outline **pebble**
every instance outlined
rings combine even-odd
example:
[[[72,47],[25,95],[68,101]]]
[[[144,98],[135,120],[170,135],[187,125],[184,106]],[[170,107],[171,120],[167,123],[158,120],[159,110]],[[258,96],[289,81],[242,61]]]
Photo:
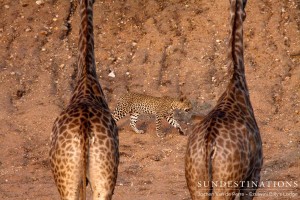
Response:
[[[166,154],[168,154],[172,153],[173,150],[171,149],[163,149],[162,152]]]
[[[26,28],[25,31],[27,32],[29,32],[33,29],[29,28]]]
[[[216,78],[214,77],[212,77],[212,82],[216,82]]]
[[[61,28],[63,31],[68,31],[68,27],[66,25],[62,25]]]
[[[115,78],[115,74],[114,71],[112,71],[107,75],[110,77]]]
[[[36,3],[38,5],[43,5],[44,3],[44,1],[42,0],[37,0]]]
[[[48,32],[44,30],[40,32],[41,35],[45,35],[45,37],[48,33]]]
[[[8,9],[10,8],[9,5],[4,5],[5,8]]]

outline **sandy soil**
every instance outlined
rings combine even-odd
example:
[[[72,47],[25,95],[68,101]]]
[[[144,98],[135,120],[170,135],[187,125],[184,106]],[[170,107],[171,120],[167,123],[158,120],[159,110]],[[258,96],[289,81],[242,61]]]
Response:
[[[194,108],[188,115],[178,113],[179,122],[189,133],[192,115],[204,115],[211,109],[226,86],[228,79],[226,75],[226,46],[228,31],[229,4],[227,0],[222,1],[186,0],[153,0],[145,1],[124,0],[120,1],[96,1],[94,8],[95,46],[97,66],[97,72],[111,108],[116,105],[116,99],[127,90],[155,95],[166,95],[177,97],[182,94],[192,101]],[[34,0],[0,0],[0,148],[0,198],[14,200],[37,199],[45,200],[60,199],[50,171],[48,158],[49,138],[53,121],[67,104],[74,86],[77,51],[78,31],[78,15],[70,1],[56,0],[44,0],[40,6]],[[247,7],[247,18],[245,22],[245,54],[246,74],[252,102],[263,140],[264,164],[261,174],[264,181],[299,181],[300,148],[300,32],[300,0],[249,0]],[[154,118],[144,117],[139,121],[138,126],[147,131],[143,136],[132,133],[127,118],[117,123],[120,127],[120,157],[119,173],[114,199],[119,200],[133,199],[138,200],[186,200],[190,199],[184,176],[184,156],[187,139],[165,123],[164,130],[168,135],[163,139],[156,138]],[[259,189],[260,193],[274,192],[299,194],[300,188],[296,186],[273,191],[266,187]],[[256,199],[297,199],[297,197],[276,197],[273,195]],[[108,76],[112,71],[116,77]]]

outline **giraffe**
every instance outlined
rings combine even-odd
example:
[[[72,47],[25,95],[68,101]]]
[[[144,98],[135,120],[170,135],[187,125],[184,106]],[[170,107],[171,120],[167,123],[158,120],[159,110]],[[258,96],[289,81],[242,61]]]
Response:
[[[79,34],[78,72],[77,77],[77,82],[69,104],[65,110],[58,116],[54,123],[51,136],[50,159],[50,165],[58,191],[62,200],[82,200],[86,199],[86,186],[89,182],[92,192],[92,196],[94,200],[111,200],[116,182],[119,162],[118,139],[118,132],[116,124],[107,105],[105,97],[97,77],[94,54],[93,15],[93,7],[94,0],[79,0],[80,25]]]
[[[260,173],[263,161],[262,154],[262,144],[259,129],[256,122],[252,106],[250,100],[249,93],[245,77],[243,47],[243,22],[246,16],[245,12],[246,0],[230,0],[230,32],[228,56],[229,67],[229,71],[232,76],[226,89],[217,102],[216,106],[199,122],[197,122],[193,125],[192,132],[189,136],[185,161],[185,172],[188,188],[193,200],[208,199],[235,199],[236,194],[240,192],[239,199],[253,199],[253,195],[256,191],[260,178]]]

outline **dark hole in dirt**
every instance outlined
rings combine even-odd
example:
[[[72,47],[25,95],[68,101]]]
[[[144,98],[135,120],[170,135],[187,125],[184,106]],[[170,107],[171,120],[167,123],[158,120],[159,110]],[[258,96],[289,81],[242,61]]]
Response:
[[[16,95],[19,100],[21,98],[25,95],[26,91],[24,90],[17,90],[17,91]]]

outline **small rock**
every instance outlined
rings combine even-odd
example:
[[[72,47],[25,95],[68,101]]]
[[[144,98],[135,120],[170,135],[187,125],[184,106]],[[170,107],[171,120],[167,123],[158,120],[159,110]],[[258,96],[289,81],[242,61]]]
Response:
[[[130,75],[130,73],[128,72],[126,72],[126,75]]]
[[[284,43],[286,46],[290,46],[290,41],[288,37],[284,37]]]
[[[41,51],[46,51],[46,49],[44,48],[42,48]]]
[[[8,9],[10,8],[9,5],[4,5],[5,8]]]
[[[164,149],[161,151],[167,155],[170,155],[171,154],[173,150],[171,149]]]
[[[36,3],[38,5],[43,5],[44,3],[44,1],[42,0],[37,0]]]
[[[14,75],[15,75],[15,72],[12,72],[9,74]]]
[[[33,29],[29,28],[26,28],[25,31],[27,32],[29,32]]]
[[[16,71],[15,74],[19,76],[23,74],[19,71]]]
[[[151,160],[156,161],[161,161],[162,157],[161,155],[154,155],[150,157]]]
[[[53,20],[54,22],[58,20],[57,18],[53,18]]]
[[[40,32],[41,35],[45,35],[45,37],[48,33],[48,32],[44,30]]]
[[[217,43],[221,43],[221,40],[217,39],[216,41]]]
[[[110,77],[115,78],[115,74],[114,71],[112,71],[107,75]]]
[[[62,25],[61,28],[61,30],[66,31],[70,30],[69,29],[66,25]]]

